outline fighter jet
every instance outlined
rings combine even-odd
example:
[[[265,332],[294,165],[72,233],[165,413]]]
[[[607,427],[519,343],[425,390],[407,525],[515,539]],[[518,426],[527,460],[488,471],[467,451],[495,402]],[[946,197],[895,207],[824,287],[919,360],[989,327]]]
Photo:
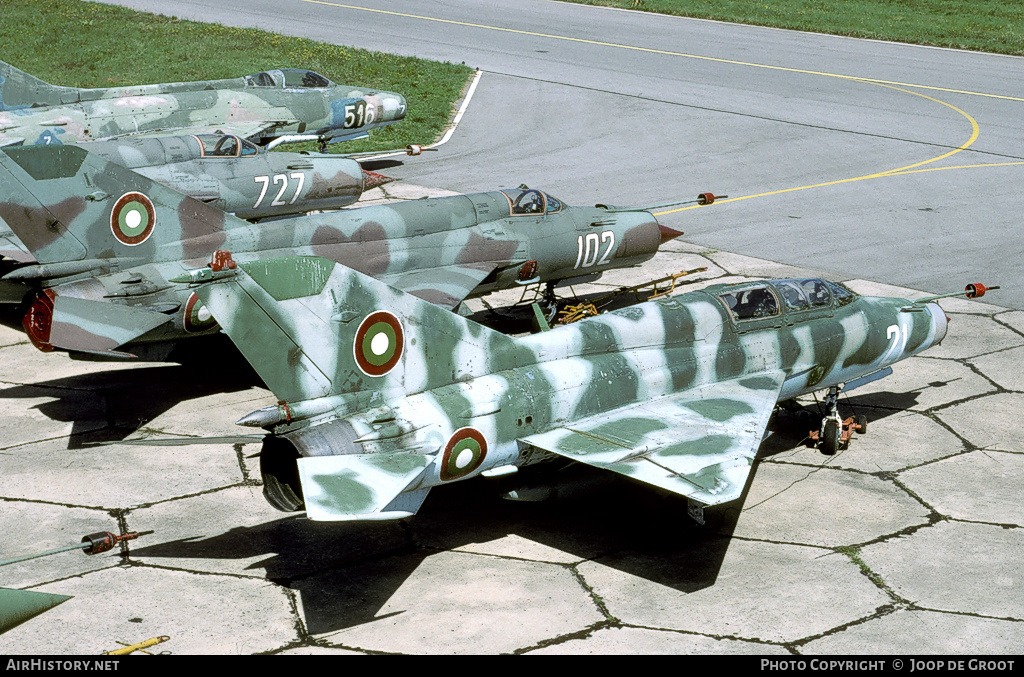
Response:
[[[279,510],[305,510],[309,519],[341,521],[403,518],[415,514],[432,487],[481,475],[502,475],[546,460],[565,459],[614,472],[688,498],[691,515],[701,520],[704,507],[739,499],[776,403],[824,388],[835,394],[888,373],[891,365],[939,343],[946,334],[947,317],[934,298],[916,300],[859,296],[841,284],[819,279],[788,279],[721,285],[647,302],[518,339],[493,331],[323,258],[288,258],[245,263],[195,292],[280,401],[249,414],[237,423],[267,429],[260,457],[266,499]]]
[[[682,233],[661,225],[646,208],[570,207],[541,190],[522,188],[351,209],[251,224],[88,153],[80,146],[0,148],[0,214],[38,261],[2,273],[0,296],[16,303],[26,298],[23,325],[31,341],[42,350],[58,349],[97,356],[163,359],[174,342],[184,338],[216,332],[218,327],[190,288],[202,280],[187,273],[210,261],[216,249],[230,249],[239,262],[298,254],[319,255],[338,261],[447,309],[456,308],[464,299],[501,289],[593,279],[606,270],[637,265],[653,257],[662,242]],[[713,202],[713,195],[701,194],[695,202]]]
[[[271,152],[233,134],[196,134],[183,136],[131,137],[81,144],[88,151],[189,196],[246,219],[257,219],[341,208],[355,203],[364,191],[392,181],[387,176],[363,170],[357,159],[336,154]],[[0,255],[23,262],[35,261],[33,257],[8,228],[0,223]],[[417,151],[411,146],[406,152],[411,155]]]
[[[309,139],[327,143],[366,137],[368,131],[398,122],[405,117],[407,104],[400,94],[336,84],[316,72],[299,69],[276,69],[231,79],[94,89],[82,89],[49,84],[6,63],[0,62],[0,146],[79,143],[129,135],[156,135],[210,133],[232,134],[259,144],[287,135],[293,140]]]

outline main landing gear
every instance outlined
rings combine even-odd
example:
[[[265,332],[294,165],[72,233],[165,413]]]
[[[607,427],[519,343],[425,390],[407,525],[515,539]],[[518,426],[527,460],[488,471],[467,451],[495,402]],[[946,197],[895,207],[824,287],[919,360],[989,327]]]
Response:
[[[838,412],[838,396],[843,388],[843,384],[829,388],[824,403],[827,412],[821,421],[820,429],[810,431],[808,435],[812,445],[817,445],[823,454],[833,456],[839,449],[841,445],[847,445],[853,433],[866,434],[867,430],[867,418],[863,415],[842,419]]]

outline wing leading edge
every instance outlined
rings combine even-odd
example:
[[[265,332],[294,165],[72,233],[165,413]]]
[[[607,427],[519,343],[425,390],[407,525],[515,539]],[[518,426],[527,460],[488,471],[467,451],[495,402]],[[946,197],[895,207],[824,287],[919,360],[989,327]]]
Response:
[[[652,400],[627,406],[543,433],[522,438],[522,442],[569,459],[613,471],[692,499],[704,505],[715,505],[740,498],[785,377],[782,371],[772,371],[701,386]]]

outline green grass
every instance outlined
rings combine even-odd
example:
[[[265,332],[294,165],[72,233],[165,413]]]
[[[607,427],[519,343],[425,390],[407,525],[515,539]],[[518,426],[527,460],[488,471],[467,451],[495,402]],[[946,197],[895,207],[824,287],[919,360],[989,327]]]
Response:
[[[337,83],[394,91],[406,96],[409,107],[405,120],[371,134],[369,140],[331,145],[332,152],[354,152],[406,146],[410,143],[428,144],[437,139],[451,119],[453,103],[458,99],[473,70],[465,66],[355,49],[255,30],[192,22],[78,0],[0,0],[0,59],[53,84],[81,87],[101,87],[239,77],[271,68],[305,68],[319,72]]]
[[[1024,56],[1024,3],[1004,0],[781,0],[777,1],[719,0],[564,0],[584,4],[606,6],[739,23],[875,39]]]

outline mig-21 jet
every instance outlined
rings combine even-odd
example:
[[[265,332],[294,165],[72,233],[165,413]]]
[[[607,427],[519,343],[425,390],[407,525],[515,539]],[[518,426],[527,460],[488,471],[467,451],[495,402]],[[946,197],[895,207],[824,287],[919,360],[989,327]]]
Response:
[[[232,134],[261,145],[287,135],[293,140],[310,139],[322,144],[365,137],[369,131],[403,120],[408,103],[400,94],[336,84],[319,74],[303,69],[270,70],[243,77],[217,80],[88,89],[52,85],[0,61],[0,146],[21,145],[46,145],[89,142],[128,135],[154,135],[208,133]]]
[[[210,261],[215,250],[229,249],[239,262],[299,254],[325,256],[447,309],[454,309],[466,298],[526,285],[593,279],[606,270],[637,265],[653,257],[662,242],[682,233],[660,224],[647,208],[569,207],[543,191],[525,188],[401,202],[251,224],[89,153],[78,145],[0,148],[0,215],[39,262],[0,271],[0,299],[24,304],[23,326],[32,342],[43,351],[57,349],[96,356],[164,359],[175,341],[217,331],[217,326],[194,293],[188,272]],[[695,202],[712,202],[713,195],[703,193]]]
[[[566,459],[608,470],[688,498],[691,515],[701,521],[704,507],[739,499],[777,402],[828,388],[832,408],[822,425],[823,434],[836,436],[835,394],[891,373],[890,366],[943,340],[948,319],[934,297],[917,300],[860,296],[839,284],[820,279],[790,279],[714,285],[702,290],[654,300],[518,339],[498,333],[326,259],[294,257],[245,263],[195,290],[199,297],[280,402],[246,415],[238,424],[268,429],[260,455],[265,495],[273,506],[318,520],[363,520],[401,518],[415,514],[431,488],[480,475],[502,475],[544,460]],[[970,285],[967,296],[984,294],[984,286]]]
[[[80,144],[86,150],[184,194],[245,219],[258,219],[303,213],[311,211],[340,209],[357,201],[364,191],[388,183],[393,179],[363,169],[356,159],[336,154],[271,152],[233,134],[196,134],[180,136],[132,137]],[[8,228],[0,224],[0,255],[23,262],[34,261],[33,257]],[[409,155],[417,153],[414,146],[406,150]]]

